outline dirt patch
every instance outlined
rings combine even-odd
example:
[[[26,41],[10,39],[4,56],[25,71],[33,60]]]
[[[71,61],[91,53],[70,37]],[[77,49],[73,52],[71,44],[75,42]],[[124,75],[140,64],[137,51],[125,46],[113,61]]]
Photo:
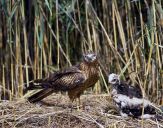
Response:
[[[148,128],[152,128],[163,127],[163,121],[150,120],[150,119],[141,121],[143,120],[128,118],[124,119],[118,115],[117,110],[114,106],[110,97],[104,94],[102,95],[85,95],[81,96],[81,100],[82,104],[81,109],[77,112],[76,106],[76,102],[71,103],[66,95],[57,94],[53,94],[53,95],[48,97],[41,102],[40,102],[36,104],[32,104],[25,100],[8,101],[4,101],[0,102],[0,127],[10,128],[13,127],[18,127],[33,128],[37,127],[44,128],[113,128],[137,128],[141,127]]]

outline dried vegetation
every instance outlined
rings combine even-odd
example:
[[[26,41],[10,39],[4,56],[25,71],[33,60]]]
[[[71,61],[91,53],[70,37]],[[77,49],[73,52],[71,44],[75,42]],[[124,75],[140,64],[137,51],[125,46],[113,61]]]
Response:
[[[104,94],[109,96],[110,87],[107,83],[107,79],[106,75],[113,72],[121,74],[123,79],[126,75],[134,82],[138,82],[151,101],[158,105],[163,105],[163,18],[163,0],[127,0],[123,1],[119,0],[61,0],[37,0],[33,1],[25,0],[1,0],[0,3],[0,86],[0,96],[1,100],[10,100],[8,101],[1,101],[0,106],[0,115],[1,113],[0,122],[2,127],[38,127],[39,125],[43,127],[119,127],[138,127],[142,126],[142,121],[136,120],[123,120],[118,118],[111,113],[108,116],[99,114],[103,106],[108,107],[105,103],[108,103],[105,98],[101,100],[98,96],[94,98],[89,94],[83,101],[90,106],[89,111],[85,110],[78,112],[74,110],[71,112],[65,107],[57,107],[58,100],[63,100],[60,104],[64,106],[68,104],[64,96],[55,97],[52,102],[57,104],[53,107],[49,107],[45,105],[38,107],[27,102],[22,102],[24,84],[34,79],[41,78],[48,75],[49,72],[53,72],[62,68],[67,67],[80,61],[82,53],[89,50],[93,50],[98,54],[101,65],[101,78],[94,88],[87,91],[90,93],[100,95]],[[158,122],[144,121],[145,127],[159,127]]]
[[[71,127],[78,128],[123,128],[121,127],[128,128],[136,128],[140,127],[149,128],[163,127],[163,121],[149,120],[151,119],[145,120],[136,119],[128,118],[123,118],[117,114],[117,111],[115,107],[112,103],[111,98],[107,95],[103,94],[99,95],[83,95],[82,97],[82,101],[83,105],[79,111],[76,110],[76,106],[75,101],[72,105],[69,101],[68,97],[64,95],[59,94],[55,94],[49,97],[48,97],[41,102],[36,104],[32,104],[22,99],[18,101],[9,101],[1,102],[0,105],[0,110],[1,108],[0,115],[1,115],[0,120],[0,126],[3,127],[7,128],[14,127],[23,127],[32,128],[37,127],[48,128],[46,127],[53,128],[73,128]]]

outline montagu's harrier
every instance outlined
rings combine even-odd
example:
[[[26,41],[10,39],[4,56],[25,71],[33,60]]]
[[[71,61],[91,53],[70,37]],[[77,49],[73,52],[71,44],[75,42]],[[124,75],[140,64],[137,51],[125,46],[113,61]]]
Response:
[[[40,91],[36,93],[29,97],[28,98],[29,101],[31,102],[35,102],[39,101],[48,96],[54,92],[63,91],[67,91],[70,99],[72,101],[77,98],[79,99],[79,105],[80,103],[80,96],[83,92],[85,90],[90,87],[94,86],[97,81],[98,81],[99,77],[99,72],[97,56],[95,53],[89,53],[83,55],[83,60],[80,64],[73,66],[61,71],[58,71],[52,74],[46,78],[42,79],[34,80],[33,82],[29,83],[29,85],[30,86],[26,87],[25,91],[38,89],[42,89]]]

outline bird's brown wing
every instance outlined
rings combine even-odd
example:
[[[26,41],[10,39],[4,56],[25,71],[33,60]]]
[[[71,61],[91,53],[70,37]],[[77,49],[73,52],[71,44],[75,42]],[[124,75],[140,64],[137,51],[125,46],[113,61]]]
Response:
[[[78,86],[81,86],[86,80],[86,79],[85,75],[81,72],[65,72],[67,73],[60,74],[58,78],[57,76],[57,79],[52,79],[49,81],[52,86],[52,87],[54,90],[63,91],[67,91]]]
[[[48,77],[44,79],[35,80],[35,81],[29,84],[29,87],[27,87],[27,90],[42,89],[51,88],[55,91],[67,91],[80,85],[84,83],[86,79],[85,75],[78,69],[79,68],[74,66],[70,68],[63,71],[57,72],[52,74]]]
[[[74,67],[73,68],[60,72],[59,72],[52,74],[47,78],[42,80],[40,79],[35,81],[29,85],[28,90],[38,89],[42,89],[42,90],[34,94],[27,99],[31,102],[35,102],[39,101],[44,98],[51,94],[55,91],[67,91],[72,89],[78,86],[82,86],[85,81],[86,81],[86,77],[85,76],[78,68]]]

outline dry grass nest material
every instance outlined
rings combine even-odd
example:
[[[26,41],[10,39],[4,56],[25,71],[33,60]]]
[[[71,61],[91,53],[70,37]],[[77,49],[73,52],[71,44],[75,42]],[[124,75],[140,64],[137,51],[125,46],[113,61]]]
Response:
[[[163,122],[159,122],[154,120],[146,119],[148,120],[142,120],[130,118],[125,119],[119,116],[115,107],[114,106],[110,97],[104,94],[102,95],[83,95],[81,98],[82,106],[80,111],[77,111],[75,107],[76,107],[76,103],[75,101],[72,105],[70,102],[67,96],[59,94],[52,94],[54,95],[48,97],[41,102],[36,104],[32,104],[25,100],[20,99],[15,101],[4,101],[0,102],[0,127],[10,128],[11,127],[22,127],[33,128],[37,127],[44,128],[80,128],[134,128],[142,127],[147,128],[152,128],[163,127]]]

